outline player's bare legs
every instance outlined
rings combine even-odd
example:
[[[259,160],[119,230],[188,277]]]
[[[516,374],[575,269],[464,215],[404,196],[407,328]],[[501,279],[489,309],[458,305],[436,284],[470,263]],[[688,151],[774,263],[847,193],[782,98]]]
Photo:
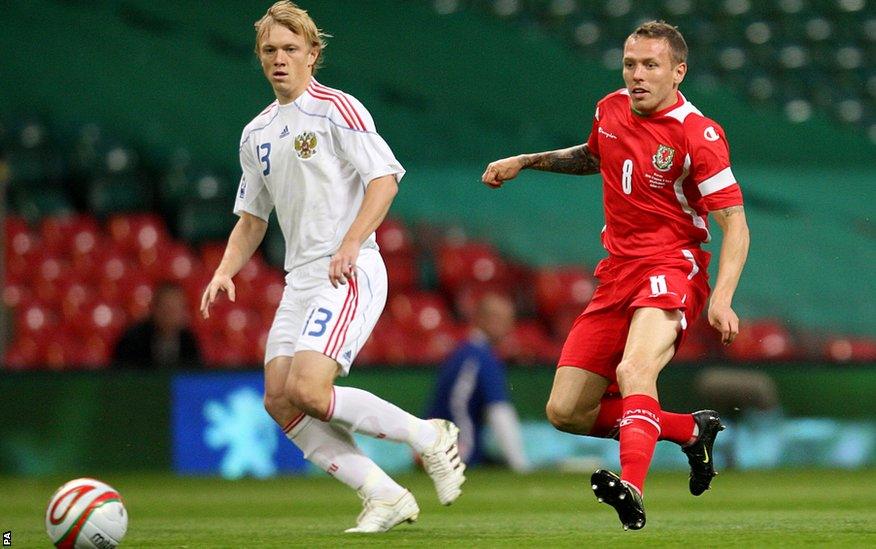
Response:
[[[610,381],[604,377],[584,369],[570,366],[560,366],[556,371],[551,393],[546,408],[546,413],[549,420],[558,430],[571,433],[584,435],[593,434],[593,429],[600,411],[600,402]]]
[[[291,366],[284,387],[284,394],[291,405],[309,416],[319,418],[341,428],[373,437],[406,443],[420,455],[424,467],[434,482],[439,501],[447,506],[459,497],[465,478],[464,474],[465,466],[460,459],[458,449],[458,428],[450,422],[439,420],[423,420],[368,392],[357,388],[334,386],[333,382],[339,373],[338,364],[328,356],[315,351],[298,351]]]
[[[674,354],[674,343],[680,328],[681,311],[670,311],[654,308],[638,308],[633,315],[623,357],[617,368],[617,378],[622,396],[626,397],[632,394],[644,394],[657,399],[657,379],[660,372]]]
[[[674,354],[674,344],[681,321],[681,312],[650,308],[640,308],[635,311],[632,318],[623,356],[616,370],[617,378],[623,399],[622,404],[622,417],[619,430],[621,473],[620,477],[609,471],[599,469],[591,476],[591,486],[598,500],[614,507],[625,530],[643,528],[646,520],[642,497],[644,482],[660,432],[661,411],[657,396],[656,380],[661,370]]]
[[[412,495],[405,489],[396,483],[357,447],[350,432],[342,427],[321,421],[301,411],[305,406],[295,406],[286,395],[286,385],[292,371],[296,371],[297,360],[287,356],[280,356],[270,361],[265,368],[265,406],[269,413],[282,428],[287,437],[301,449],[307,459],[340,481],[357,491],[365,502],[365,509],[351,532],[383,532],[402,522],[413,522],[418,518],[419,509]],[[303,369],[294,379],[305,379],[301,386],[320,387],[324,389],[314,389],[315,398],[302,400],[308,407],[312,406],[314,399],[331,394],[331,385],[334,379],[332,371],[307,363]],[[328,390],[323,388],[328,382]]]

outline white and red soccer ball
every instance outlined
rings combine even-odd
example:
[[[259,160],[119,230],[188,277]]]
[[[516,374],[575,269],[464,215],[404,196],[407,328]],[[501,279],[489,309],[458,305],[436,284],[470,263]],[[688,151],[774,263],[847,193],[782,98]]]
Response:
[[[121,497],[115,489],[105,483],[89,478],[80,478],[68,482],[62,486],[52,495],[46,511],[45,522],[47,532],[53,544],[58,548],[71,549],[113,549],[120,543],[126,532],[128,523],[128,516]]]

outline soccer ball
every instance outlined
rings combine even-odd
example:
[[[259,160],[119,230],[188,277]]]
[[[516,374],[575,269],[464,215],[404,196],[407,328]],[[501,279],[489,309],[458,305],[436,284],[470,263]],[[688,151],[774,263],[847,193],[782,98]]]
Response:
[[[128,523],[128,515],[120,496],[116,490],[103,482],[89,478],[78,478],[63,485],[52,495],[46,511],[45,522],[47,532],[53,544],[58,548],[81,549],[111,549],[116,547],[125,535]]]

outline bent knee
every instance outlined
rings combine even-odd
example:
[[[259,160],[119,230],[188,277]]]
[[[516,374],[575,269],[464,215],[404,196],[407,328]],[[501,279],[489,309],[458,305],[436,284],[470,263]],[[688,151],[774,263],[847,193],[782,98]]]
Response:
[[[264,396],[263,403],[266,411],[273,417],[275,417],[290,408],[290,404],[282,392],[276,393],[270,393],[266,392]]]
[[[324,417],[328,410],[332,396],[331,386],[325,386],[320,383],[315,383],[308,379],[301,377],[288,380],[284,388],[284,397],[294,406],[302,410],[310,416],[319,418]]]
[[[588,421],[589,415],[587,411],[583,412],[575,409],[575,407],[563,405],[554,401],[549,401],[546,406],[546,415],[550,423],[558,430],[571,433],[580,434],[587,434],[593,421]]]

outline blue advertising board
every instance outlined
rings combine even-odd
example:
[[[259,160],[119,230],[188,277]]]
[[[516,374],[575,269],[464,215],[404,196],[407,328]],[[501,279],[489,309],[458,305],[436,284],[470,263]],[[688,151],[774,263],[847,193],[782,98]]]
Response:
[[[304,474],[306,463],[300,450],[287,440],[279,427],[266,412],[263,405],[263,376],[261,372],[230,373],[177,374],[171,383],[173,468],[177,473],[192,475],[220,475],[227,478],[253,477],[263,478],[285,473]]]

